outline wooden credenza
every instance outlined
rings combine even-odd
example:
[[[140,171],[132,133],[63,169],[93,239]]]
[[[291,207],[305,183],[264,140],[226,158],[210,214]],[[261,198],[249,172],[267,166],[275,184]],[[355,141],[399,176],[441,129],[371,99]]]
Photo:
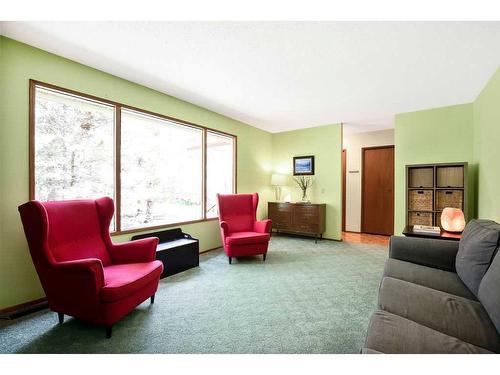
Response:
[[[272,222],[272,228],[278,232],[286,232],[314,236],[316,241],[318,237],[322,239],[322,235],[325,230],[325,222],[326,204],[296,203],[268,202],[268,215]]]

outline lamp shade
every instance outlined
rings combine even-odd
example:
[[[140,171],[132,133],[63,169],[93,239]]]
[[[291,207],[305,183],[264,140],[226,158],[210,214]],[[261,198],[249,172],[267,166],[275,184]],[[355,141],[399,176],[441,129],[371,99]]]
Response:
[[[457,208],[445,207],[441,215],[441,225],[444,230],[450,232],[462,232],[465,227],[465,219],[462,210]]]
[[[271,179],[271,185],[274,186],[282,186],[286,185],[286,175],[278,174],[272,174]]]

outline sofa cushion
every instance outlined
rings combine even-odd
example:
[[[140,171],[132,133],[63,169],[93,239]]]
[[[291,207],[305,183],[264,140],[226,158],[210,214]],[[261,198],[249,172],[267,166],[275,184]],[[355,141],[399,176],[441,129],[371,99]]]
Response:
[[[456,259],[456,265],[457,273],[461,279],[473,293],[477,296],[480,283],[489,266],[498,247],[500,234],[500,225],[490,220],[473,220],[466,226],[459,244],[459,248]]]
[[[410,282],[452,294],[466,298],[476,300],[476,298],[460,279],[456,273],[416,264],[395,259],[389,258],[386,263],[384,271],[384,276],[390,277]]]
[[[265,243],[269,241],[270,237],[270,233],[247,232],[238,232],[236,233],[231,233],[231,235],[225,238],[226,244],[231,245],[241,245],[259,243]]]
[[[487,313],[480,302],[471,300],[409,282],[388,277],[383,277],[379,294],[379,307],[383,310],[403,317],[430,328],[472,344],[496,352],[500,351],[500,336],[496,330]]]
[[[158,282],[162,269],[162,261],[154,261],[146,263],[137,263],[114,265],[108,266],[103,268],[104,274],[105,285],[101,290],[101,300],[105,302],[113,302],[129,296],[152,282]]]
[[[400,354],[404,353],[411,354],[443,354],[450,353],[465,354],[472,353],[489,354],[493,352],[460,340],[402,317],[382,310],[376,310],[372,316],[369,325],[366,341],[362,353],[375,353]]]
[[[479,287],[479,291],[478,296],[480,301],[483,305],[489,316],[493,322],[498,332],[500,333],[500,253],[498,253],[493,260],[488,270],[484,276]]]

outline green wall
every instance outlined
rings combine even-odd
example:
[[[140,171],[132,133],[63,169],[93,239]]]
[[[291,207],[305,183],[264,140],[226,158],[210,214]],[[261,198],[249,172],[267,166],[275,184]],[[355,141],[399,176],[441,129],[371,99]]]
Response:
[[[469,197],[468,218],[478,218],[491,219],[500,222],[500,100],[500,67],[492,77],[473,103],[400,114],[396,115],[395,124],[396,165],[395,196],[395,234],[400,234],[405,224],[405,165],[423,163],[456,162],[469,162]]]
[[[341,236],[342,204],[341,175],[342,124],[330,125],[272,134],[273,156],[273,172],[292,175],[292,161],[294,156],[315,155],[315,181],[310,196],[311,200],[327,204],[326,217],[326,227],[325,238],[340,240]],[[293,202],[301,199],[301,190],[295,187],[290,178],[289,186],[283,190],[283,197],[289,196]]]
[[[159,92],[32,47],[0,36],[0,186],[0,260],[0,309],[42,297],[43,293],[31,262],[18,213],[17,206],[28,200],[28,98],[29,79],[34,79],[89,94],[113,100],[237,135],[238,139],[237,180],[238,192],[259,192],[261,196],[259,218],[267,215],[267,200],[272,194],[270,179],[272,152],[272,137],[269,133]],[[221,246],[217,220],[184,226],[183,230],[200,239],[201,251]],[[114,236],[114,240],[121,241],[128,239],[131,235]]]
[[[474,129],[473,137],[474,145],[474,160],[478,164],[477,183],[477,194],[478,198],[477,207],[477,215],[481,218],[490,219],[500,222],[500,68],[499,68],[482,91],[476,100],[473,105]]]
[[[400,236],[405,224],[405,166],[409,164],[459,162],[469,162],[469,198],[468,217],[475,217],[474,191],[476,166],[473,156],[473,108],[472,104],[459,105],[399,114],[395,117],[395,234]]]

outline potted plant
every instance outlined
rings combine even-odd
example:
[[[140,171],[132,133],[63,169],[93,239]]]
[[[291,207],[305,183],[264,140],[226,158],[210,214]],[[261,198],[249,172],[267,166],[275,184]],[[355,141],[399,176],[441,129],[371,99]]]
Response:
[[[302,191],[302,197],[301,201],[305,203],[309,201],[307,195],[307,190],[313,185],[314,181],[313,177],[307,176],[299,176],[297,177],[293,177],[294,182],[295,182]]]

